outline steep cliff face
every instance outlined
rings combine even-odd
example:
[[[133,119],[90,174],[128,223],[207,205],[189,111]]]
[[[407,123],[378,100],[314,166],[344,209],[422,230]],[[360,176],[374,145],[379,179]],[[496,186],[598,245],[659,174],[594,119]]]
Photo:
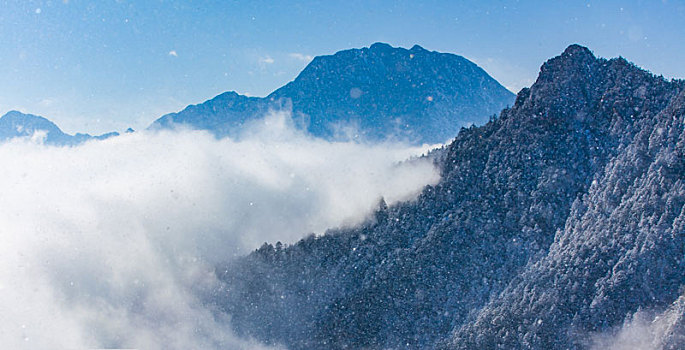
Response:
[[[332,55],[316,57],[294,80],[264,98],[247,97],[231,92],[224,93],[202,104],[191,106],[180,112],[163,116],[153,124],[152,128],[169,127],[175,124],[212,131],[219,136],[236,136],[245,123],[261,117],[270,110],[291,111],[295,125],[315,136],[327,139],[395,140],[422,143],[444,142],[454,137],[462,126],[485,123],[488,118],[513,102],[515,96],[475,64],[458,55],[428,51],[417,45],[409,50],[376,42],[368,48],[344,50]]]
[[[462,130],[441,156],[442,181],[426,188],[418,200],[389,207],[382,204],[373,220],[358,228],[330,231],[322,237],[309,237],[289,247],[266,245],[247,257],[216,269],[226,286],[212,300],[232,315],[236,331],[293,348],[536,348],[584,348],[583,335],[610,330],[621,324],[626,316],[645,308],[665,309],[677,299],[685,282],[685,200],[683,83],[655,77],[622,59],[598,59],[585,47],[573,45],[543,65],[535,85],[520,92],[513,107],[486,125]]]

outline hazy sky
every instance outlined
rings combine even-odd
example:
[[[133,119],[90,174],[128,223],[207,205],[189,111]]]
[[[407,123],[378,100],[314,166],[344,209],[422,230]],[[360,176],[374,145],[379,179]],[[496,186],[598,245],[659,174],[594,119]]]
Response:
[[[428,49],[459,54],[479,64],[504,85],[515,92],[533,82],[540,65],[572,43],[584,44],[601,57],[624,56],[642,67],[670,78],[685,78],[685,1],[355,1],[266,2],[262,1],[98,1],[56,0],[50,1],[0,0],[0,115],[11,109],[46,116],[66,131],[99,133],[128,127],[143,128],[162,114],[179,110],[189,104],[199,103],[227,90],[258,96],[263,96],[294,78],[313,56],[333,53],[342,49],[363,47],[379,41],[406,48],[418,43]]]

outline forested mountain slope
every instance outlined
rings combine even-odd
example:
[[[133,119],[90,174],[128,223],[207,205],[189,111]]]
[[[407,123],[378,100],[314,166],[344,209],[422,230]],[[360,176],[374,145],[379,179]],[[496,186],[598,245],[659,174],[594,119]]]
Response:
[[[332,230],[319,237],[310,236],[291,246],[265,245],[248,256],[216,268],[225,286],[210,299],[231,316],[236,331],[295,349],[381,348],[538,349],[589,348],[588,336],[598,332],[610,332],[639,310],[682,312],[682,296],[685,279],[685,83],[664,80],[638,68],[621,58],[608,60],[597,58],[586,48],[573,44],[560,55],[545,63],[535,84],[519,93],[514,106],[484,126],[462,130],[441,158],[442,182],[426,188],[417,200],[388,207],[383,202],[373,218],[359,228]],[[673,319],[657,343],[674,349],[682,346],[682,315]]]

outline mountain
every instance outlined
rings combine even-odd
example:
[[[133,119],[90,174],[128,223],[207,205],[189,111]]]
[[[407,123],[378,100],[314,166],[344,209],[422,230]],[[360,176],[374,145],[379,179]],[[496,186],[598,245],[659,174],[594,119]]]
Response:
[[[154,122],[151,128],[163,128],[178,124],[212,131],[219,136],[235,136],[243,124],[273,110],[291,111],[296,125],[315,136],[330,139],[360,138],[366,140],[396,139],[418,143],[430,143],[443,142],[454,137],[462,126],[484,123],[503,108],[513,103],[514,96],[477,65],[458,55],[428,51],[417,45],[408,50],[376,42],[368,48],[340,51],[333,55],[316,57],[294,80],[264,98],[248,97],[232,92],[227,92],[201,104],[190,106],[180,112],[166,115]]]
[[[54,123],[43,117],[30,114],[26,114],[16,111],[11,111],[0,117],[0,141],[3,141],[19,137],[26,137],[30,138],[36,136],[42,137],[44,132],[44,141],[46,144],[59,145],[75,145],[91,139],[105,139],[119,134],[115,132],[112,132],[97,136],[92,136],[88,134],[78,133],[74,135],[70,135],[65,133]]]
[[[685,347],[684,301],[685,297],[685,82],[659,78],[621,58],[608,60],[595,57],[589,49],[574,44],[544,64],[535,83],[519,93],[513,106],[485,125],[463,129],[439,158],[442,180],[435,186],[427,186],[416,200],[387,207],[382,200],[372,220],[354,229],[331,229],[323,236],[310,236],[290,246],[265,244],[252,254],[217,267],[216,272],[224,285],[206,300],[230,315],[236,332],[272,344],[283,344],[292,349],[434,349],[589,349],[597,339],[612,339],[643,316],[649,328],[640,335],[657,349],[681,349]]]

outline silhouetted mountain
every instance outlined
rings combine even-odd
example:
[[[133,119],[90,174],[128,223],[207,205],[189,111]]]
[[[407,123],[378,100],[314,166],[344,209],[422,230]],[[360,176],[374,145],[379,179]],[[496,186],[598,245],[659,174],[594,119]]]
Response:
[[[588,49],[575,44],[544,64],[534,85],[519,92],[514,106],[484,126],[463,129],[440,157],[442,178],[438,185],[426,187],[417,200],[388,207],[383,203],[370,221],[355,229],[331,230],[321,237],[310,236],[289,247],[265,245],[250,255],[216,269],[225,284],[210,300],[231,315],[236,332],[271,343],[282,343],[292,349],[391,348],[519,349],[583,349],[591,346],[587,339],[594,333],[610,334],[641,309],[666,314],[661,331],[647,334],[655,344],[670,349],[683,349],[683,304],[685,280],[685,82],[664,80],[638,68],[621,58],[608,60],[596,58]]]
[[[88,134],[77,133],[76,135],[70,135],[65,133],[57,126],[54,123],[43,117],[30,114],[26,114],[16,111],[10,111],[0,118],[0,141],[8,140],[13,138],[22,137],[40,137],[45,144],[60,145],[75,145],[91,139],[105,139],[110,137],[120,135],[116,132],[112,132],[97,136],[92,136]]]
[[[233,91],[229,91],[221,94],[201,104],[188,106],[182,111],[165,115],[155,121],[150,127],[151,129],[170,128],[180,125],[197,129],[203,129],[211,131],[220,137],[229,135],[236,136],[246,122],[257,119],[265,114],[271,108],[272,102],[261,98],[251,97],[240,95]],[[275,104],[272,105],[276,108]]]
[[[484,123],[504,107],[513,103],[514,95],[503,87],[479,67],[461,56],[428,51],[417,45],[408,50],[376,42],[369,48],[345,50],[329,56],[318,56],[292,81],[264,98],[246,97],[233,92],[227,92],[201,104],[190,106],[180,112],[165,115],[153,123],[152,128],[169,127],[176,123],[194,128],[212,130],[217,136],[236,135],[244,123],[262,116],[271,109],[291,111],[296,125],[315,136],[330,139],[361,138],[367,140],[396,139],[422,143],[444,142],[454,137],[462,126]]]

